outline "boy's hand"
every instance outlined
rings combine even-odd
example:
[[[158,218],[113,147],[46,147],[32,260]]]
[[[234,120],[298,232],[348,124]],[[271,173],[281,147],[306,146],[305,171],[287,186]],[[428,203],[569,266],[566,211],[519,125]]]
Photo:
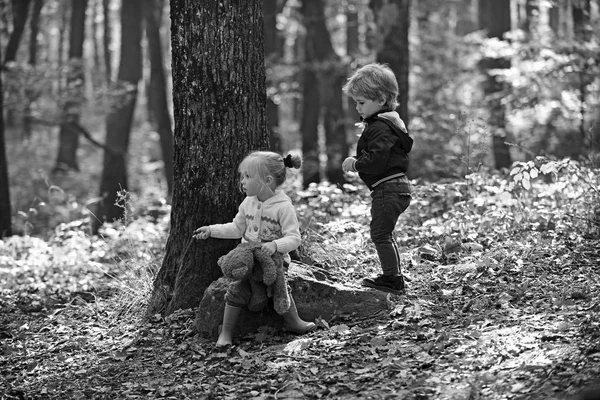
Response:
[[[204,226],[195,230],[193,234],[193,238],[198,240],[203,239],[208,239],[210,236],[210,227],[208,226]]]
[[[261,247],[264,250],[270,255],[274,254],[277,250],[277,247],[275,243],[273,242],[266,242],[268,243],[263,243]]]
[[[348,157],[343,161],[342,166],[342,168],[344,172],[356,172],[356,169],[354,168],[354,164],[356,160],[356,158],[354,157]]]

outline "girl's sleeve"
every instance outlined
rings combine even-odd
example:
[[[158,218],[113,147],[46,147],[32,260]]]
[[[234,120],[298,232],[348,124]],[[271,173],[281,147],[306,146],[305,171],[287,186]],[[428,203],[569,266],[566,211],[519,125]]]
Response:
[[[246,229],[246,213],[245,211],[248,197],[240,205],[237,213],[232,222],[224,224],[218,224],[210,225],[210,229],[211,237],[225,239],[238,239],[242,237]]]
[[[281,209],[279,219],[282,232],[282,237],[273,241],[277,247],[277,251],[281,253],[288,253],[300,247],[301,239],[299,228],[299,224],[295,208],[290,203],[290,205]]]

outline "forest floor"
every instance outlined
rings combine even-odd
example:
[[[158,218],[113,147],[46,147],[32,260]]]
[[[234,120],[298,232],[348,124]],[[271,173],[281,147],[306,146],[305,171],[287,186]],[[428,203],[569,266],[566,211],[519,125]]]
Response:
[[[562,195],[581,193],[560,179],[510,191],[497,191],[499,178],[489,177],[469,185],[415,184],[415,201],[399,221],[397,237],[402,249],[404,273],[408,286],[405,296],[388,295],[389,311],[359,321],[343,315],[331,321],[318,320],[318,329],[300,337],[266,328],[237,340],[232,348],[214,348],[214,339],[199,337],[194,331],[194,310],[180,310],[170,316],[143,318],[144,306],[166,242],[168,214],[138,215],[127,223],[106,228],[102,238],[88,236],[83,220],[59,226],[50,237],[13,236],[0,244],[0,399],[240,399],[575,399],[582,390],[600,385],[600,244],[597,222],[588,218],[591,203],[586,195],[570,197],[568,207],[558,207]],[[304,240],[300,255],[355,285],[363,277],[377,272],[374,249],[368,238],[368,192],[349,184],[345,192],[325,185],[292,194],[299,208]]]

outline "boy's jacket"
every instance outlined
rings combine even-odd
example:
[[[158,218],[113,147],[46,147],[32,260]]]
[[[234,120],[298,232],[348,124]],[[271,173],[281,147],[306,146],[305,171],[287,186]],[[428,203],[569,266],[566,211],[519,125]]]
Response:
[[[404,175],[409,165],[408,153],[412,150],[413,140],[408,134],[405,124],[395,111],[382,112],[364,119],[366,126],[358,141],[355,168],[366,185],[372,190],[380,183],[389,179]]]

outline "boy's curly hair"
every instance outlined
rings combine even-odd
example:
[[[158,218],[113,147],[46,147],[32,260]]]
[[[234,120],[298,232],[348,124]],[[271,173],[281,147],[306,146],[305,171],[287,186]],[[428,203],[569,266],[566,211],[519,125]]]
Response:
[[[343,88],[343,92],[351,97],[360,96],[370,100],[385,100],[384,108],[392,110],[395,110],[398,105],[397,97],[399,90],[397,81],[395,75],[389,66],[385,64],[373,63],[366,65],[355,71]]]

